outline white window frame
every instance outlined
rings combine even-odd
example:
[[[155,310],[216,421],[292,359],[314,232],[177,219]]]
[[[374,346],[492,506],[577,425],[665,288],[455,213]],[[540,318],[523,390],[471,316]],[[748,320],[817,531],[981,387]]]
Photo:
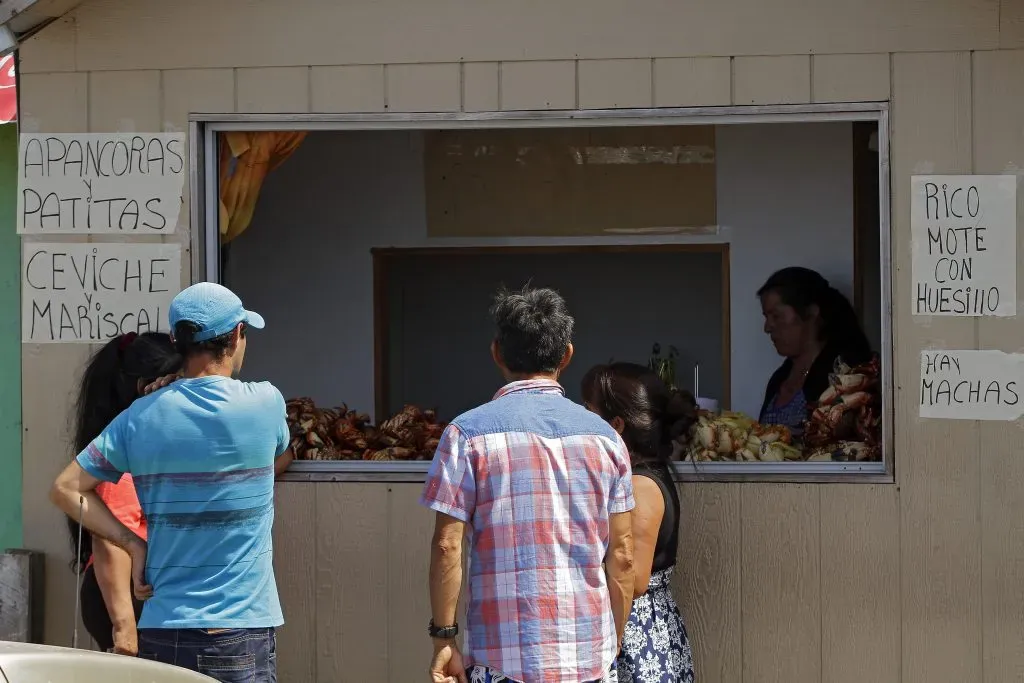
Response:
[[[653,126],[706,125],[876,121],[878,125],[881,303],[883,412],[882,417],[882,461],[861,463],[802,462],[784,463],[744,462],[674,463],[677,478],[682,481],[894,482],[894,392],[889,147],[889,104],[885,102],[862,103],[561,111],[527,111],[470,113],[288,114],[195,114],[190,117],[191,256],[193,281],[220,281],[219,240],[217,230],[206,227],[218,225],[216,134],[225,131],[278,130],[336,131]],[[313,481],[423,481],[428,463],[324,462],[296,461],[284,478]],[[428,244],[435,246],[487,246],[501,241],[429,239]],[[642,238],[611,238],[585,241],[589,244],[642,243]],[[541,238],[523,241],[538,244],[578,243],[570,239]],[[715,241],[719,239],[683,238],[689,241]]]

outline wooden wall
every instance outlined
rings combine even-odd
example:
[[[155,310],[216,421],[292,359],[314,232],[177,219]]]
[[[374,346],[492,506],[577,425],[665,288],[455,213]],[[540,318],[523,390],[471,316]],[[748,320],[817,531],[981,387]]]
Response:
[[[682,3],[575,0],[548,4],[465,0],[410,2],[295,2],[92,0],[30,41],[22,53],[22,126],[37,131],[184,130],[189,112],[314,112],[455,111],[833,102],[891,100],[897,479],[894,485],[699,484],[682,486],[685,513],[678,590],[695,644],[699,680],[708,683],[838,683],[872,681],[915,683],[1003,683],[1021,678],[1024,664],[1024,463],[1013,444],[1022,435],[1018,424],[924,421],[917,416],[918,353],[923,347],[1021,349],[1024,325],[1019,319],[915,319],[910,316],[909,180],[912,173],[1019,173],[1024,165],[1024,7],[1020,0],[820,0],[722,0]],[[276,530],[278,576],[289,622],[281,634],[281,681],[420,681],[426,664],[426,553],[431,517],[416,506],[418,485],[282,484]],[[45,500],[48,483],[70,456],[65,426],[74,382],[88,346],[24,346],[24,538],[27,546],[48,552],[47,639],[65,645],[73,599],[61,518]],[[182,211],[180,239],[187,243],[189,212]]]

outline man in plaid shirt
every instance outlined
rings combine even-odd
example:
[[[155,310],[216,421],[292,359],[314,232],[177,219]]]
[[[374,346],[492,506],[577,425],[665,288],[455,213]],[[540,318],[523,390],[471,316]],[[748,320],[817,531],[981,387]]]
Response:
[[[557,379],[574,354],[571,339],[574,322],[559,294],[551,289],[528,289],[499,293],[492,311],[497,329],[491,352],[507,383],[490,402],[456,418],[445,431],[428,475],[422,503],[436,512],[430,571],[432,618],[429,628],[435,647],[430,676],[435,683],[496,683],[503,681],[530,683],[585,683],[615,680],[611,671],[631,605],[633,581],[630,511],[634,506],[629,455],[620,437],[603,419],[567,399]],[[464,536],[470,547],[465,659],[457,646],[456,610],[462,584],[462,552]]]

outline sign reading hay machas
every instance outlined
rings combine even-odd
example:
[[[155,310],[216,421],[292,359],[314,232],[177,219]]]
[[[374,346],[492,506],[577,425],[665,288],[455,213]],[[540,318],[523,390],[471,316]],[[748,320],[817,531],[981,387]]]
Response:
[[[27,343],[100,343],[124,333],[168,332],[168,305],[181,286],[181,246],[176,244],[42,243],[25,242],[22,255],[22,340]]]
[[[920,397],[920,416],[925,418],[1014,421],[1024,414],[1024,355],[1006,353],[996,350],[926,350],[921,352]]]
[[[913,268],[912,311],[914,315],[973,316],[1016,316],[1016,175],[986,175],[982,176],[912,176],[911,232]]]
[[[185,138],[183,133],[91,133],[87,134],[23,134],[20,139],[18,188],[17,229],[20,234],[169,234],[175,231],[181,209],[185,174]]]

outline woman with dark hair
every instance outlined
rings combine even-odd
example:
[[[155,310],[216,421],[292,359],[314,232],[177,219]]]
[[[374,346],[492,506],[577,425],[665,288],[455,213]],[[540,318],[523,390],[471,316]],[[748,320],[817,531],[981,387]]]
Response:
[[[829,376],[838,357],[851,366],[870,360],[872,351],[855,312],[848,299],[816,271],[801,267],[788,267],[774,273],[758,291],[764,318],[764,332],[769,335],[778,353],[786,359],[771,377],[767,385],[759,420],[763,424],[779,424],[788,426],[796,437],[800,437],[803,423],[808,417],[807,406],[817,401],[828,386]]]
[[[630,363],[595,366],[582,379],[582,394],[587,408],[601,416],[622,436],[631,457],[635,505],[632,515],[635,577],[632,606],[617,663],[618,683],[682,682],[691,683],[694,679],[692,654],[683,620],[669,588],[677,554],[681,503],[668,466],[674,450],[685,445],[691,428],[697,418],[697,406],[692,394],[669,389],[657,375],[646,367]]]
[[[86,449],[108,424],[141,395],[148,385],[180,370],[183,361],[166,333],[127,333],[111,340],[91,358],[83,374],[76,405],[74,444],[76,454]],[[141,603],[134,598],[131,581],[131,559],[124,550],[104,539],[82,530],[81,552],[77,552],[79,532],[78,521],[68,518],[72,546],[76,554],[73,568],[84,567],[80,590],[82,617],[86,629],[102,650],[129,655],[137,655],[136,622],[141,613]],[[148,532],[131,476],[126,474],[115,484],[101,483],[95,491],[120,521],[145,540]]]

